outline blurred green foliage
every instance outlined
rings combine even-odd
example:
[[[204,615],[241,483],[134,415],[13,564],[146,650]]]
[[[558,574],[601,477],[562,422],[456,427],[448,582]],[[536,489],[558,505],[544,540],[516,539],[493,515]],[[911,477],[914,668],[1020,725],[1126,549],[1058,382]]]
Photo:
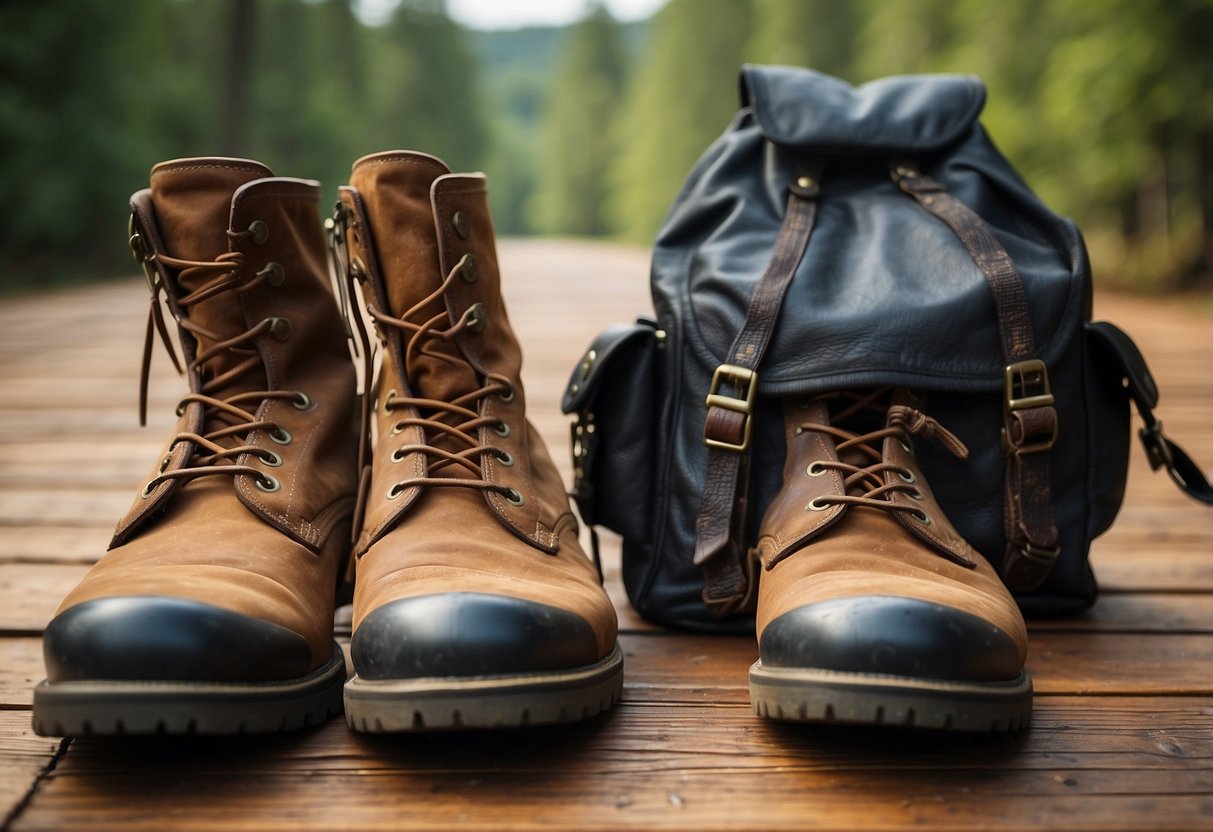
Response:
[[[497,227],[504,233],[603,235],[649,243],[694,160],[724,128],[736,110],[736,72],[742,61],[807,65],[857,83],[890,73],[955,71],[982,75],[991,92],[983,121],[1003,151],[1051,207],[1076,218],[1088,238],[1099,278],[1159,290],[1210,284],[1213,263],[1213,0],[849,0],[669,0],[651,20],[621,26],[594,1],[574,27],[469,33],[448,19],[442,0],[402,0],[386,24],[368,27],[342,0],[43,0],[0,3],[0,184],[10,210],[0,229],[0,287],[35,286],[129,271],[124,248],[125,199],[158,160],[189,155],[233,155],[259,158],[283,175],[318,178],[330,194],[362,153],[407,146],[440,156],[457,169],[486,169]]]

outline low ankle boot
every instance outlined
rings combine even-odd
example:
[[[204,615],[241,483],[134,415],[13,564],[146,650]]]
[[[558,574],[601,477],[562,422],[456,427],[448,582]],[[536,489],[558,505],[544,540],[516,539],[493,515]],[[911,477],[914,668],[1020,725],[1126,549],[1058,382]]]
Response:
[[[367,156],[354,164],[349,186],[342,188],[334,243],[363,295],[384,347],[372,404],[374,441],[357,555],[351,655],[356,675],[346,684],[345,707],[349,726],[367,732],[499,727],[572,721],[597,714],[619,698],[623,659],[616,642],[616,618],[597,571],[582,549],[564,486],[540,436],[527,420],[519,348],[500,295],[497,259],[483,175],[452,174],[437,158],[404,151]]]
[[[902,725],[977,731],[1011,730],[1027,725],[1031,708],[1032,683],[1025,669],[1026,627],[1016,604],[988,562],[959,536],[938,506],[915,459],[911,437],[939,440],[960,457],[968,454],[959,440],[918,409],[920,403],[906,391],[876,391],[866,394],[832,394],[784,405],[787,453],[783,487],[765,513],[755,553],[762,566],[756,619],[761,657],[750,670],[751,705],[758,715],[785,720]]]
[[[177,322],[190,390],[178,407],[179,420],[133,506],[118,524],[110,549],[63,602],[43,638],[48,679],[35,689],[33,715],[36,732],[53,735],[144,733],[234,733],[272,731],[319,722],[340,708],[345,661],[332,636],[336,580],[348,551],[357,480],[356,380],[342,318],[330,287],[316,182],[278,178],[258,162],[229,159],[191,159],[162,163],[151,170],[151,187],[132,196],[132,245],[153,289],[144,360],[144,389],[154,327],[173,353],[160,311],[162,295]]]

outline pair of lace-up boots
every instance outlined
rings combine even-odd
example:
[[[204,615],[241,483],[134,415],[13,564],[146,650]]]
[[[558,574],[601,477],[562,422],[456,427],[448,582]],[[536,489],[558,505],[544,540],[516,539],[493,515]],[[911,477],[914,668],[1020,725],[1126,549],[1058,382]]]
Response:
[[[317,183],[277,177],[257,162],[226,159],[177,160],[153,168],[150,188],[133,196],[131,242],[152,288],[144,366],[156,331],[174,354],[160,310],[163,298],[179,327],[189,385],[174,433],[114,536],[110,550],[65,600],[43,636],[48,678],[35,689],[34,726],[42,735],[268,732],[320,722],[343,706],[351,728],[371,732],[552,723],[581,719],[608,709],[620,695],[623,664],[614,612],[596,569],[583,552],[561,479],[525,412],[520,350],[504,308],[483,176],[453,174],[434,156],[392,151],[356,161],[330,229],[329,252],[319,219]],[[931,497],[908,444],[911,435],[932,436],[963,450],[905,391],[873,391],[787,403],[785,487],[766,513],[754,555],[761,565],[758,607],[760,659],[750,671],[754,710],[772,718],[904,723],[982,730],[1021,726],[1031,707],[1023,619],[990,566],[955,533]],[[352,678],[332,634],[336,592],[353,577]],[[380,346],[372,351],[360,304],[373,322]],[[349,343],[363,357],[361,394]],[[331,253],[338,277],[334,293],[325,260]]]

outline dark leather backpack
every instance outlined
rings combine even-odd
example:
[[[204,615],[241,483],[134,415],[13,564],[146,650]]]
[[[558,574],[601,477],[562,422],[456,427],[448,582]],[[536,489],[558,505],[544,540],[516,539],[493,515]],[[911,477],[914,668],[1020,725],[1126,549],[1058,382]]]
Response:
[[[1133,341],[1111,323],[1091,323],[1091,280],[1085,247],[1075,225],[1047,210],[995,148],[978,121],[986,93],[979,79],[965,76],[892,77],[857,87],[802,68],[746,66],[741,73],[741,111],[695,166],[660,231],[651,263],[655,316],[602,332],[574,370],[562,404],[574,422],[575,497],[586,523],[611,528],[623,537],[623,579],[635,609],[653,622],[714,632],[750,628],[755,574],[749,553],[763,512],[780,485],[784,453],[780,398],[846,388],[904,385],[927,393],[927,411],[962,439],[971,453],[962,462],[931,442],[915,449],[936,496],[955,528],[995,565],[1027,614],[1067,614],[1092,604],[1097,588],[1088,561],[1089,543],[1112,523],[1122,501],[1127,470],[1131,399],[1145,420],[1141,435],[1153,467],[1165,467],[1182,489],[1208,503],[1213,493],[1200,470],[1166,437],[1151,413],[1159,394]]]

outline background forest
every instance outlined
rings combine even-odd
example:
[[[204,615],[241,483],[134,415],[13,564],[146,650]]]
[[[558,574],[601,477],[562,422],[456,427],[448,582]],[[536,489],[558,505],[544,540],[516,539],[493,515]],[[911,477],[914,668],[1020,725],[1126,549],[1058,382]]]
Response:
[[[647,245],[690,167],[736,111],[736,72],[742,61],[807,65],[858,83],[889,73],[955,71],[981,75],[991,94],[982,120],[1002,149],[1052,208],[1076,218],[1088,239],[1099,280],[1160,291],[1211,285],[1213,259],[1213,0],[670,0],[651,20],[621,25],[593,3],[576,26],[493,32],[466,31],[447,18],[442,0],[402,0],[386,23],[367,25],[349,0],[44,0],[0,3],[0,188],[9,210],[0,228],[0,291],[129,272],[125,243],[126,200],[157,160],[189,155],[233,155],[260,158],[280,174],[316,178],[332,193],[359,154],[407,146],[439,155],[455,168],[487,171],[499,233],[608,236]]]

